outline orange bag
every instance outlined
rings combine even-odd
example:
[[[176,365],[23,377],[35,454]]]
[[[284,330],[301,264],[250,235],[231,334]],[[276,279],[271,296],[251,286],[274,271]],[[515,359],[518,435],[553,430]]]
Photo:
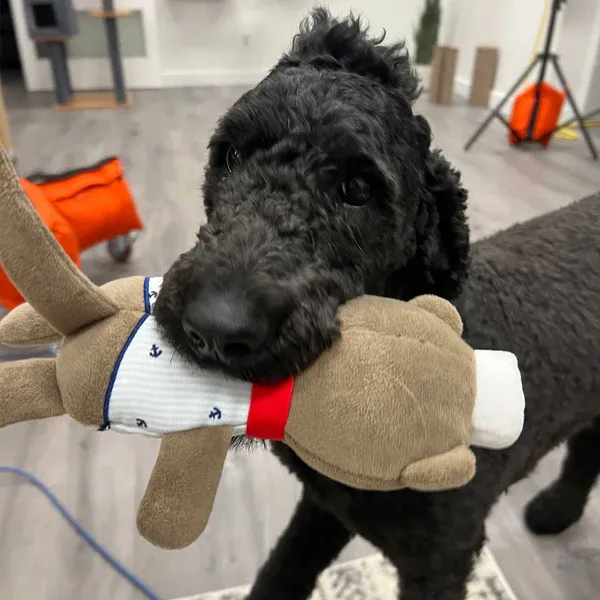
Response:
[[[41,189],[48,200],[68,222],[76,233],[81,252],[98,243],[118,237],[143,228],[141,221],[128,185],[124,178],[122,165],[117,157],[111,157],[89,167],[56,175],[34,174],[34,181]]]
[[[36,173],[25,179],[20,179],[21,185],[44,222],[73,261],[80,267],[80,253],[92,246],[138,230],[143,230],[143,226],[128,186],[124,179],[122,165],[116,157],[112,157],[86,168],[59,174]],[[10,310],[25,301],[0,267],[0,303]]]
[[[532,134],[532,141],[540,142],[545,148],[549,144],[554,130],[557,125],[565,98],[565,94],[543,81],[539,86],[540,100],[537,115]],[[522,93],[517,95],[513,104],[511,117],[509,122],[511,127],[520,137],[516,137],[509,129],[508,138],[510,144],[515,145],[527,138],[530,119],[535,104],[537,83],[525,89]]]

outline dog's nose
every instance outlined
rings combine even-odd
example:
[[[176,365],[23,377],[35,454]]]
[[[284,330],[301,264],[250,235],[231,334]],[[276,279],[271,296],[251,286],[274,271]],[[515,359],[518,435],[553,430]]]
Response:
[[[218,358],[227,362],[243,359],[262,349],[268,341],[273,332],[266,314],[261,315],[253,305],[252,301],[243,297],[219,292],[207,293],[202,294],[186,306],[183,316],[182,325],[189,342],[195,351],[202,356]]]

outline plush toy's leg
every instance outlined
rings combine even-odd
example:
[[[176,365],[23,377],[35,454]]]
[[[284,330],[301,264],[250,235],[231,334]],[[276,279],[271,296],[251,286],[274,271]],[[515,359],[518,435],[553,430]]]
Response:
[[[0,363],[0,427],[24,421],[47,418],[65,414],[56,377],[56,360],[52,358],[45,359],[30,359],[11,362]]]
[[[138,511],[137,524],[139,532],[151,543],[164,549],[179,549],[189,546],[199,537],[208,522],[234,428],[229,426],[200,428],[166,435],[162,440],[157,460],[145,493]]]
[[[406,467],[401,476],[401,483],[412,489],[422,491],[440,491],[453,489],[465,485],[471,481],[475,474],[476,460],[472,451],[467,446],[458,446],[449,451],[442,454],[417,461]]]

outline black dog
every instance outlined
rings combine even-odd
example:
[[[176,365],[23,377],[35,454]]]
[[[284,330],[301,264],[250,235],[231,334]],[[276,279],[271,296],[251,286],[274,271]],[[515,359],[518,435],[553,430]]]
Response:
[[[465,207],[467,195],[456,172],[438,151],[430,149],[431,133],[426,120],[411,111],[420,89],[403,45],[388,46],[369,38],[356,18],[335,22],[325,10],[316,10],[295,38],[292,49],[258,86],[243,96],[222,119],[211,141],[204,193],[208,224],[200,229],[196,246],[179,258],[166,275],[155,312],[167,334],[185,356],[239,377],[270,381],[303,369],[338,336],[337,308],[348,299],[366,293],[405,299],[429,292],[454,300],[464,318],[466,339],[475,347],[512,350],[520,359],[528,403],[524,433],[512,448],[499,452],[477,450],[478,472],[472,484],[452,492],[425,494],[408,491],[385,493],[356,491],[328,480],[302,463],[285,445],[273,444],[273,451],[304,483],[304,495],[289,525],[260,574],[249,597],[258,600],[300,600],[308,597],[319,574],[356,533],[371,541],[396,565],[402,582],[402,600],[462,600],[475,557],[485,541],[484,519],[504,489],[527,475],[547,452],[570,436],[570,451],[561,477],[529,505],[526,522],[537,533],[561,532],[580,517],[600,467],[600,200],[593,197],[475,244],[471,253]]]

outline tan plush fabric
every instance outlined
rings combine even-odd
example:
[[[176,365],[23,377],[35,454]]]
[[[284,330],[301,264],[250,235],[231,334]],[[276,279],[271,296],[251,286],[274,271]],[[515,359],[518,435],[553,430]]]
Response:
[[[118,314],[98,322],[64,339],[57,361],[57,376],[65,408],[70,415],[79,422],[89,427],[98,428],[103,422],[104,399],[111,375],[121,350],[131,332],[139,321],[141,314],[130,311],[120,311]]]
[[[24,303],[13,310],[3,318],[0,328],[0,343],[13,347],[27,347],[58,342],[63,337],[28,303]],[[119,308],[141,312],[145,310],[142,290],[145,278],[141,276],[134,276],[109,282],[101,287],[102,292]]]
[[[401,483],[409,488],[421,491],[440,491],[453,489],[466,484],[474,477],[476,469],[475,457],[469,448],[463,445],[454,448],[448,451],[432,457],[425,458],[408,465],[402,474]]]
[[[464,484],[473,474],[474,457],[468,448],[476,389],[474,357],[472,349],[457,336],[454,312],[444,300],[431,298],[421,302],[448,319],[453,326],[444,325],[435,314],[424,313],[416,303],[400,304],[393,300],[363,297],[348,303],[342,310],[342,341],[327,352],[304,374],[297,379],[285,437],[286,443],[308,464],[331,478],[346,484],[365,489],[390,490],[405,487],[404,472],[408,466],[424,459],[437,459],[421,466],[423,484],[434,489],[436,478],[440,489]],[[447,453],[456,447],[464,450]],[[415,466],[412,475],[418,479]]]
[[[119,279],[106,283],[100,288],[105,295],[121,310],[137,311],[141,315],[145,310],[143,289],[145,277],[141,276],[133,276],[125,278]]]
[[[56,361],[52,358],[44,358],[0,363],[0,427],[24,421],[47,418],[65,414],[56,377]]]
[[[14,309],[0,321],[0,343],[10,347],[28,347],[58,342],[62,337],[43,317],[39,315],[33,307],[29,303],[24,303]]]
[[[421,308],[437,316],[448,325],[460,336],[463,331],[463,324],[459,314],[455,307],[449,302],[440,301],[440,298],[432,295],[422,295],[412,300],[410,305]]]
[[[115,313],[118,308],[88,280],[73,263],[41,220],[21,187],[11,162],[3,150],[0,155],[0,239],[2,243],[2,267],[20,293],[61,334],[66,335],[89,323]]]
[[[162,548],[175,549],[183,548],[194,542],[205,528],[211,512],[233,431],[232,427],[224,426],[191,430],[167,435],[162,439],[159,454],[146,491],[138,511],[137,526],[142,535],[152,543]]]

